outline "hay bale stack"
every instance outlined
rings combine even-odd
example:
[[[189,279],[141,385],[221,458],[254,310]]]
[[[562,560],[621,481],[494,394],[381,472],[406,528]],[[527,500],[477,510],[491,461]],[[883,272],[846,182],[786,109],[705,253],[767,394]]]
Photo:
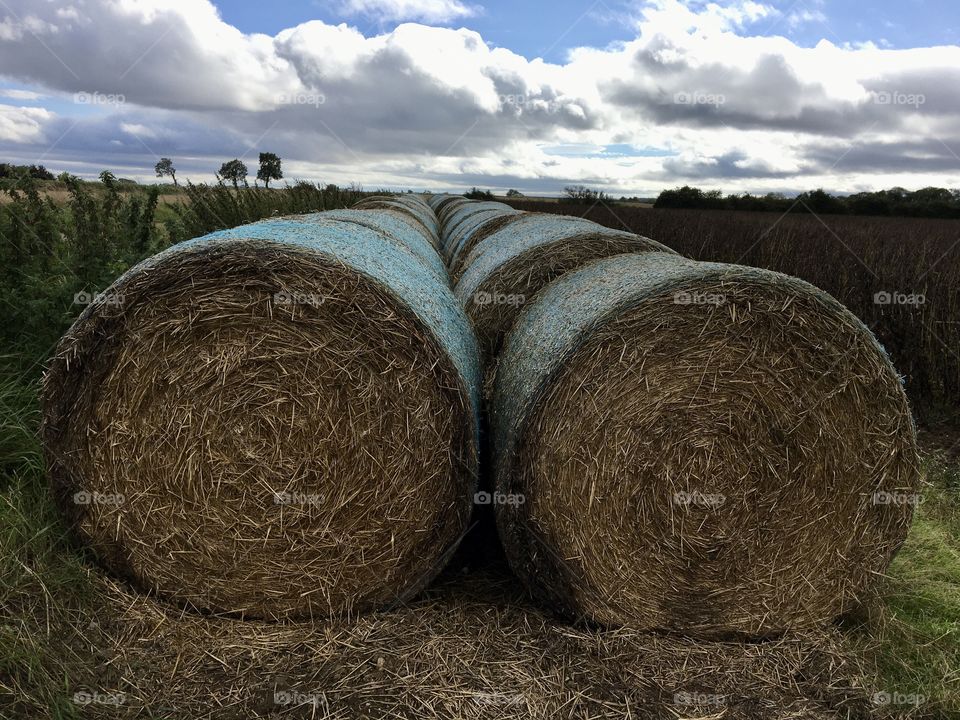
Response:
[[[436,248],[440,247],[440,240],[439,226],[436,215],[423,198],[417,195],[409,194],[404,194],[393,196],[368,196],[354,205],[354,209],[373,210],[392,210],[400,213],[411,222],[417,225],[421,232],[425,231],[432,245]]]
[[[442,230],[444,224],[451,215],[458,209],[464,206],[475,204],[477,201],[472,200],[459,196],[454,196],[441,203],[436,212],[439,226]],[[441,231],[441,238],[443,234]]]
[[[437,215],[438,221],[442,226],[443,216],[448,206],[458,206],[464,203],[472,202],[461,196],[457,195],[447,195],[431,204],[431,206]]]
[[[915,432],[900,378],[870,331],[835,299],[803,281],[772,272],[733,265],[697,263],[663,252],[600,259],[552,283],[519,317],[501,356],[492,415],[496,460],[498,528],[513,569],[539,598],[568,615],[610,625],[678,629],[688,633],[761,635],[824,623],[850,609],[886,568],[907,534],[919,476]]]
[[[446,240],[449,234],[454,231],[457,225],[477,213],[487,211],[508,211],[518,212],[504,203],[493,201],[477,201],[471,200],[465,203],[450,204],[443,217],[440,221],[442,234]]]
[[[386,241],[398,246],[415,255],[418,260],[432,270],[443,283],[449,285],[449,275],[445,264],[434,245],[436,241],[422,223],[414,220],[410,214],[395,210],[381,209],[376,211],[334,210],[311,216],[301,216],[305,222],[312,217],[318,220],[352,223],[371,229],[381,234]]]
[[[648,238],[607,228],[586,220],[558,215],[525,213],[511,217],[507,224],[479,241],[467,257],[460,255],[449,265],[456,294],[473,323],[484,364],[491,369],[505,336],[523,306],[552,281],[594,259],[629,252],[653,252],[673,254],[672,250]]]
[[[462,199],[464,198],[459,195],[445,194],[433,194],[426,197],[425,200],[435,213],[439,213],[439,210],[448,202],[457,198]]]
[[[449,264],[455,264],[461,256],[466,256],[476,244],[515,218],[526,213],[505,206],[499,207],[482,207],[502,204],[478,203],[472,206],[464,206],[451,216],[449,222],[442,229],[442,242],[445,255]]]
[[[372,212],[356,211],[275,219],[220,232],[170,248],[127,272],[81,315],[60,344],[44,381],[44,439],[54,492],[81,539],[93,547],[105,566],[143,588],[196,608],[256,618],[346,615],[408,599],[439,572],[467,525],[477,474],[477,363],[473,333],[450,290],[421,256],[423,237]]]

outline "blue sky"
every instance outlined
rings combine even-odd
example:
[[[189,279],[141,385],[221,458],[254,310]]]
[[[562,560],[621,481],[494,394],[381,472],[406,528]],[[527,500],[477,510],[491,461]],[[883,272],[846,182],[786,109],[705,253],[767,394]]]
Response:
[[[0,5],[0,161],[33,162],[91,177],[106,168],[141,181],[154,181],[152,168],[159,157],[173,157],[182,177],[209,181],[221,163],[236,156],[252,166],[260,150],[280,153],[287,178],[415,189],[452,189],[479,186],[553,195],[570,183],[589,185],[616,195],[649,195],[683,182],[727,191],[794,192],[821,186],[839,193],[888,187],[960,186],[960,12],[947,0],[853,2],[836,0],[691,0],[508,2],[497,0],[362,0],[244,2],[199,0],[4,0]]]
[[[762,35],[782,34],[803,46],[813,46],[824,38],[836,43],[887,42],[892,49],[955,44],[960,40],[960,8],[955,0],[885,0],[872,2],[799,0],[777,0],[766,3],[782,11],[783,16],[747,24],[746,31]],[[639,2],[561,0],[547,3],[488,0],[470,17],[445,23],[452,26],[466,26],[481,33],[488,42],[511,49],[527,57],[541,57],[556,62],[562,61],[570,48],[581,46],[604,47],[611,43],[631,40],[636,34],[629,17]],[[216,4],[225,20],[247,33],[260,32],[271,34],[310,20],[322,20],[329,23],[352,22],[369,35],[389,29],[397,23],[343,13],[342,3],[317,0],[273,0],[269,3],[219,0]],[[806,15],[809,19],[798,23]]]

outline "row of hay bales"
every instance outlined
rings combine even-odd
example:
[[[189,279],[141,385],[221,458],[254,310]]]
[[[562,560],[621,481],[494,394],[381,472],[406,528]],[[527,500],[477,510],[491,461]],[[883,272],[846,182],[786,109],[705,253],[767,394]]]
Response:
[[[354,209],[272,219],[215,233],[172,247],[129,270],[87,307],[59,345],[45,378],[43,434],[53,489],[76,534],[110,570],[143,589],[193,608],[251,618],[341,616],[406,601],[442,569],[468,524],[477,475],[478,355],[469,323],[452,293],[440,254],[437,218],[421,198],[369,198]]]
[[[429,200],[440,221],[442,250],[451,272],[455,294],[474,325],[486,373],[486,411],[491,433],[492,497],[499,536],[513,570],[542,602],[572,618],[704,634],[762,635],[827,622],[852,608],[888,565],[907,534],[919,478],[915,432],[899,376],[869,330],[832,297],[798,279],[754,268],[691,261],[648,239],[572,217],[521,212],[499,203],[436,195]]]
[[[890,561],[907,532],[918,473],[914,430],[899,378],[870,332],[835,300],[800,280],[752,268],[691,262],[652,240],[571,217],[535,214],[452,196],[369,197],[353,209],[267,220],[182,243],[129,270],[84,311],[59,345],[44,381],[44,437],[53,488],[79,539],[95,550],[103,565],[142,588],[192,608],[252,618],[337,617],[403,602],[428,584],[456,550],[478,509],[490,512],[510,565],[534,596],[566,616],[611,625],[757,635],[829,621],[852,606]],[[481,411],[489,423],[491,484],[478,494]]]

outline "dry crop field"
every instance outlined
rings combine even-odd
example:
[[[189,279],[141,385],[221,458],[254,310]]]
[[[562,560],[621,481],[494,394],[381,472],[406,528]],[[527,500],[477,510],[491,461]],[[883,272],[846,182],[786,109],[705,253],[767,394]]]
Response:
[[[802,278],[833,295],[863,320],[889,351],[899,372],[904,375],[915,412],[922,418],[939,419],[956,412],[960,402],[960,221],[945,219],[870,217],[699,210],[642,209],[629,206],[506,200],[513,206],[531,211],[567,214],[586,218],[608,227],[632,232],[654,239],[689,257],[701,260],[737,263],[774,270]]]

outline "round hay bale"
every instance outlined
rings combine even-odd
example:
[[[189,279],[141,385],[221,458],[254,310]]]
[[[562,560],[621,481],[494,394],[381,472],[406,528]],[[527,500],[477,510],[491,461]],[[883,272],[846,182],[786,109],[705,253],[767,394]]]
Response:
[[[424,199],[436,213],[446,202],[452,199],[457,198],[462,196],[447,194],[434,194]]]
[[[459,242],[451,243],[455,246],[451,248],[444,244],[448,264],[461,263],[466,259],[476,246],[488,237],[514,222],[518,222],[523,218],[531,214],[524,211],[518,211],[514,213],[501,213],[496,215],[483,217],[479,223],[464,232],[462,238]]]
[[[408,214],[400,211],[385,209],[373,211],[345,209],[329,211],[308,216],[300,216],[305,221],[311,219],[324,222],[337,221],[354,223],[380,232],[386,240],[395,244],[399,243],[433,271],[443,283],[449,285],[449,275],[444,262],[438,252],[428,231]]]
[[[370,196],[353,205],[353,209],[372,210],[385,209],[397,211],[404,214],[420,225],[427,235],[434,247],[439,248],[439,227],[436,216],[428,204],[417,196],[409,195],[400,195],[396,196]]]
[[[447,218],[454,212],[461,207],[471,205],[477,202],[460,196],[456,196],[441,205],[436,212],[438,220],[439,227],[442,228]]]
[[[865,326],[836,300],[801,280],[767,271],[732,265],[697,263],[665,253],[603,258],[554,282],[518,319],[501,356],[492,414],[495,447],[498,529],[513,570],[541,600],[563,614],[604,624],[674,629],[694,634],[763,636],[790,628],[823,624],[850,609],[886,568],[907,534],[919,474],[915,431],[901,382],[883,349]]]
[[[518,212],[504,203],[493,201],[478,201],[470,200],[462,204],[449,205],[441,222],[441,230],[444,237],[454,230],[458,223],[474,214],[486,211],[506,211]]]
[[[460,213],[454,214],[451,218],[451,224],[443,229],[441,243],[447,258],[452,259],[457,257],[462,253],[468,252],[481,239],[498,228],[503,226],[509,218],[524,215],[522,211],[512,209],[486,208],[470,213],[463,213],[464,207]]]
[[[435,202],[431,203],[431,206],[437,214],[439,220],[441,211],[450,203],[455,201],[459,202],[467,200],[461,195],[444,195],[439,197]]]
[[[589,221],[563,216],[544,214],[521,216],[485,238],[476,245],[467,260],[454,259],[450,267],[455,293],[473,323],[481,353],[490,375],[504,338],[522,307],[544,287],[560,276],[594,259],[629,252],[660,252],[673,254],[672,250],[648,238],[603,227]]]
[[[439,239],[439,227],[436,215],[423,197],[419,195],[409,194],[400,194],[393,196],[374,196],[364,199],[361,203],[369,202],[369,204],[384,203],[400,206],[429,228],[432,236]]]
[[[54,492],[80,539],[93,548],[106,567],[141,587],[191,607],[253,618],[318,617],[350,614],[406,600],[429,582],[443,566],[467,526],[476,481],[478,372],[475,343],[467,320],[448,287],[420,259],[378,229],[321,216],[278,218],[219,232],[175,246],[128,271],[83,312],[61,342],[44,381],[44,440]],[[408,244],[420,238],[409,229]]]

